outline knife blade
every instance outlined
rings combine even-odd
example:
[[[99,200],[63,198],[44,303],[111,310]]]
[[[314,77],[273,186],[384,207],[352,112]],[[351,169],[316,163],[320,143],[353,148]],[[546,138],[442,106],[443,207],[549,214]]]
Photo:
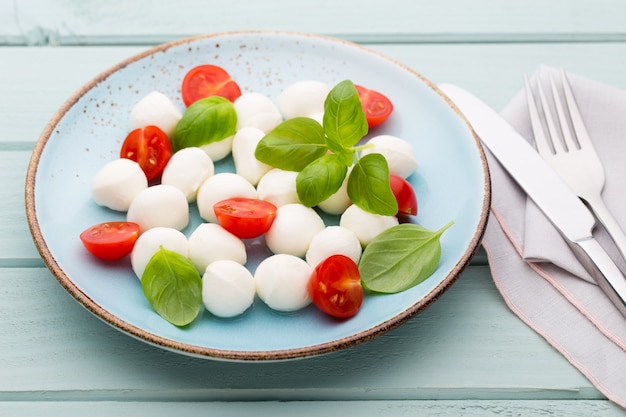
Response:
[[[591,212],[554,170],[545,162],[532,146],[503,119],[498,113],[472,94],[458,86],[450,84],[440,84],[439,88],[461,111],[481,141],[535,203],[566,240],[575,255],[594,278],[598,284],[622,315],[626,318],[626,279],[614,262],[593,236],[593,230],[596,224],[595,219]]]

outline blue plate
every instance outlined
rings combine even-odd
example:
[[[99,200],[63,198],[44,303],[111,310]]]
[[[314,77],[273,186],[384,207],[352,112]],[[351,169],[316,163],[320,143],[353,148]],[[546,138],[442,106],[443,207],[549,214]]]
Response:
[[[342,349],[370,339],[399,325],[428,306],[450,286],[468,264],[479,245],[486,223],[490,198],[490,185],[487,164],[478,140],[460,113],[433,84],[413,70],[391,59],[352,43],[316,35],[276,32],[233,32],[188,38],[158,46],[123,62],[99,75],[68,100],[53,118],[37,143],[29,168],[26,187],[26,208],[31,231],[42,258],[63,287],[80,303],[97,316],[121,331],[157,346],[195,356],[228,360],[255,361],[301,358]],[[352,319],[340,321],[329,318],[312,307],[290,314],[274,312],[258,300],[243,316],[227,320],[215,318],[205,311],[189,326],[177,329],[154,312],[143,295],[139,280],[132,273],[128,259],[111,264],[103,264],[87,254],[79,239],[79,233],[93,224],[113,220],[123,220],[124,216],[97,206],[90,196],[90,180],[104,164],[118,157],[119,148],[129,129],[129,114],[133,105],[147,93],[157,90],[167,95],[183,110],[179,87],[184,74],[193,67],[205,63],[217,64],[227,69],[243,90],[263,93],[275,99],[281,90],[293,82],[311,79],[326,81],[330,86],[345,79],[385,93],[394,102],[394,113],[388,121],[369,134],[390,134],[409,140],[421,166],[409,179],[418,195],[419,213],[415,221],[434,231],[451,221],[455,224],[442,235],[442,259],[433,276],[411,289],[395,295],[366,295],[361,311]],[[252,271],[267,252],[258,242],[249,246],[249,267]],[[201,222],[196,207],[191,206],[191,224],[183,231],[188,235]],[[218,163],[217,171],[232,170],[232,161]],[[337,219],[325,218],[330,224]]]

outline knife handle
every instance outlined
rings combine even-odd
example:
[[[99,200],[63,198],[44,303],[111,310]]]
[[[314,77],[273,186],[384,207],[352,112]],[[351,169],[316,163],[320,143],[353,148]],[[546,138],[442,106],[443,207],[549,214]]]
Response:
[[[612,302],[624,317],[626,317],[626,279],[620,270],[594,237],[580,241],[570,242],[574,253],[584,266],[594,278],[599,286]]]

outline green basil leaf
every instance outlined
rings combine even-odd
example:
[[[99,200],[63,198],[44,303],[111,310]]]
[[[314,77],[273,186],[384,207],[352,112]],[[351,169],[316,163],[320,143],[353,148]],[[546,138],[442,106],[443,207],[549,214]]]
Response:
[[[358,143],[368,132],[368,126],[367,122],[358,93],[352,81],[348,80],[344,80],[335,86],[329,93],[325,101],[324,110],[323,123],[324,131],[329,140],[340,144],[344,147],[351,147]]]
[[[202,306],[202,283],[200,275],[191,261],[181,254],[162,248],[151,258],[141,278],[142,287],[144,294],[156,312],[162,317],[176,326],[184,326],[192,322],[198,315]]]
[[[175,151],[188,147],[198,147],[222,140],[234,135],[236,131],[237,115],[233,103],[223,97],[217,96],[212,96],[207,98],[201,99],[195,102],[186,109],[181,119],[177,124],[173,133],[170,139],[174,153]]]
[[[255,156],[259,161],[277,168],[292,171],[300,171],[309,164],[323,155],[328,151],[322,126],[315,120],[305,117],[298,117],[284,121],[262,138],[255,151]]]
[[[358,160],[351,172],[348,179],[347,188],[348,195],[353,203],[364,210],[376,214],[393,216],[397,214],[398,210],[398,205],[390,186],[388,165],[386,159],[381,154],[373,153],[364,156]]]
[[[296,179],[296,187],[299,199],[306,206],[312,207],[327,199],[336,192],[341,186],[345,178],[347,171],[347,166],[342,162],[341,157],[335,154],[326,154],[306,166],[298,175]]]
[[[415,224],[405,223],[388,229],[380,234],[369,243],[365,249],[359,262],[362,284],[368,291],[380,293],[397,293],[413,287],[432,275],[439,265],[441,253],[440,237],[453,223],[448,224],[435,233]]]
[[[328,147],[331,152],[336,155],[340,162],[344,164],[347,168],[354,164],[354,158],[357,152],[354,148],[344,148],[341,144],[331,141],[327,140]]]

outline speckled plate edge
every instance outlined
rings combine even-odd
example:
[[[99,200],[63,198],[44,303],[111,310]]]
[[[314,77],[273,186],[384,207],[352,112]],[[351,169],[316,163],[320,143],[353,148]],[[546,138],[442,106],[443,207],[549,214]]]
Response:
[[[189,37],[161,44],[128,58],[99,74],[70,97],[54,115],[44,129],[34,148],[27,171],[25,187],[25,202],[27,221],[35,244],[45,264],[62,286],[82,305],[96,316],[119,330],[145,342],[165,349],[198,357],[235,361],[271,361],[309,357],[341,350],[370,340],[397,327],[425,309],[440,297],[456,280],[469,264],[479,247],[486,227],[491,201],[491,184],[487,161],[477,136],[466,119],[457,107],[430,81],[416,71],[394,59],[354,43],[321,35],[295,32],[277,31],[243,31],[239,32],[221,32]],[[115,72],[138,60],[179,45],[217,37],[244,34],[272,34],[311,37],[344,44],[348,46],[361,49],[385,59],[411,72],[440,96],[463,121],[473,136],[481,161],[484,178],[482,207],[477,227],[473,236],[463,255],[447,275],[431,292],[407,309],[388,320],[361,332],[325,343],[299,348],[269,351],[236,351],[196,346],[162,337],[130,324],[104,309],[77,287],[57,263],[41,233],[35,205],[35,186],[37,170],[42,153],[59,121],[84,94]]]

